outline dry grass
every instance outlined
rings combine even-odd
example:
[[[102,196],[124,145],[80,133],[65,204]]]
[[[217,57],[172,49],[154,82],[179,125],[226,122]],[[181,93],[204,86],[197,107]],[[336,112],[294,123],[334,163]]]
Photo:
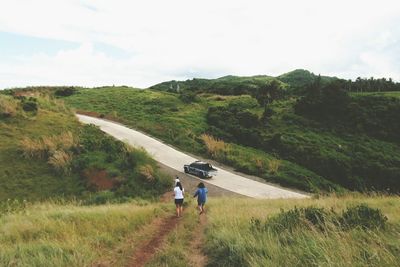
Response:
[[[41,140],[36,140],[26,137],[24,137],[20,142],[20,148],[24,157],[27,158],[43,158],[45,157],[45,153],[44,146]]]
[[[49,158],[48,163],[57,171],[66,174],[70,173],[71,170],[72,154],[64,151],[65,150],[56,150]]]
[[[76,206],[72,204],[61,205],[49,203],[44,203],[30,206],[23,212],[11,214],[5,214],[0,222],[0,266],[103,266],[105,265],[94,265],[95,262],[101,262],[105,259],[110,259],[114,262],[121,257],[128,257],[134,248],[130,247],[120,250],[121,243],[130,242],[137,239],[142,227],[149,224],[156,216],[165,216],[165,211],[158,205],[146,203],[130,203],[118,205],[86,206]],[[106,266],[119,266],[111,264]]]
[[[78,139],[74,137],[72,133],[68,131],[60,135],[47,136],[43,136],[38,139],[32,139],[28,137],[23,138],[20,142],[20,148],[24,157],[29,158],[47,158],[53,156],[57,150],[64,150],[66,151],[78,145]]]
[[[210,135],[206,134],[202,134],[201,137],[207,148],[208,153],[210,154],[212,158],[217,159],[223,159],[225,158],[227,153],[229,152],[230,146],[223,141],[217,139]]]
[[[17,115],[18,103],[13,99],[7,96],[1,95],[0,96],[0,117],[13,117]]]
[[[276,159],[272,159],[268,161],[268,167],[269,173],[273,175],[277,174],[282,163],[281,160]]]
[[[154,171],[153,167],[149,164],[147,164],[142,166],[141,166],[139,170],[142,176],[144,176],[147,180],[148,181],[154,181],[155,177],[154,176]]]

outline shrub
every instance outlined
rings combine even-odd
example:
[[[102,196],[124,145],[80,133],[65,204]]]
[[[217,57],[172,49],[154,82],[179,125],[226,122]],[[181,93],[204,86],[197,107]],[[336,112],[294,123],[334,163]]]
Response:
[[[87,205],[102,205],[108,203],[114,202],[116,198],[115,195],[115,193],[111,191],[105,190],[106,191],[102,191],[94,193],[89,196],[87,200],[84,201],[84,204]]]
[[[361,204],[356,206],[350,207],[339,216],[332,209],[328,211],[323,208],[320,208],[311,206],[303,208],[298,208],[296,207],[287,211],[281,210],[280,213],[271,217],[264,222],[256,218],[252,218],[250,222],[250,229],[257,231],[264,231],[271,230],[276,233],[289,232],[291,233],[298,229],[308,229],[312,226],[322,231],[329,225],[347,230],[358,227],[365,229],[375,229],[384,228],[388,217],[385,217],[379,209],[372,209],[365,204]]]
[[[179,98],[182,102],[186,103],[190,103],[195,102],[197,101],[197,97],[196,93],[191,91],[185,90],[180,93]]]
[[[301,216],[302,210],[295,207],[295,208],[287,211],[281,210],[281,212],[277,215],[267,220],[264,226],[264,229],[271,229],[276,232],[280,232],[287,231],[291,232],[293,231],[302,225],[302,220]]]
[[[348,207],[346,211],[344,211],[339,221],[343,227],[347,228],[351,228],[360,227],[366,229],[380,228],[384,228],[387,220],[387,217],[382,214],[381,210],[377,209],[370,208],[367,204],[361,204],[353,207]]]
[[[69,88],[62,88],[55,91],[55,95],[58,96],[62,97],[69,96],[73,95],[75,92],[76,91],[75,88],[71,87],[67,87]]]
[[[33,101],[23,101],[22,106],[23,110],[27,112],[37,112],[38,110],[38,106],[37,102]]]
[[[256,99],[248,95],[242,95],[244,96],[236,97],[229,101],[228,108],[231,109],[235,109],[240,111],[248,109],[252,109],[258,107],[259,105]]]

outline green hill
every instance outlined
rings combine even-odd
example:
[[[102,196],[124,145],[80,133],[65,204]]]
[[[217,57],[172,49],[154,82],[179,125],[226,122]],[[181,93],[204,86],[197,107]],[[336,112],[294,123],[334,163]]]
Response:
[[[63,100],[70,105],[82,111],[89,111],[100,116],[116,119],[135,128],[138,128],[183,150],[211,158],[235,168],[240,171],[258,176],[275,183],[312,192],[325,191],[341,191],[345,188],[352,190],[375,190],[397,192],[399,188],[400,162],[399,144],[392,139],[397,133],[399,126],[396,110],[400,107],[398,101],[370,96],[349,96],[345,93],[345,102],[341,103],[339,96],[329,95],[329,90],[321,89],[323,93],[318,93],[320,111],[311,108],[313,104],[306,104],[312,114],[321,116],[317,118],[301,110],[300,96],[288,94],[271,95],[269,91],[264,95],[238,95],[234,92],[229,95],[219,95],[206,90],[199,89],[188,97],[185,91],[174,93],[155,90],[141,90],[129,88],[103,88],[101,89],[83,89]],[[381,109],[386,102],[391,109]],[[227,77],[230,82],[237,78]],[[353,128],[356,119],[358,126]]]
[[[39,91],[21,94],[21,91],[13,91],[14,95],[0,94],[0,170],[0,181],[2,185],[0,189],[0,201],[8,199],[15,199],[38,200],[50,198],[77,197],[83,197],[87,198],[97,191],[109,190],[109,193],[98,196],[99,198],[146,197],[153,197],[163,192],[165,187],[169,185],[167,178],[162,176],[157,170],[156,163],[143,151],[127,147],[122,143],[104,135],[98,128],[91,126],[83,126],[76,119],[74,113],[61,102],[48,96],[41,96]],[[147,175],[154,175],[155,179],[147,179]]]
[[[164,82],[151,86],[150,89],[171,92],[176,92],[180,90],[185,90],[205,92],[215,93],[223,95],[231,95],[252,94],[262,86],[267,83],[271,82],[273,80],[278,80],[281,84],[282,88],[295,90],[304,89],[306,88],[318,80],[323,84],[327,84],[339,79],[334,77],[316,75],[306,70],[298,69],[275,77],[265,75],[261,75],[245,77],[229,75],[215,79],[201,79],[195,78],[191,80],[181,81],[170,81]]]
[[[213,93],[217,94],[226,95],[232,95],[253,94],[258,88],[267,83],[275,79],[274,77],[262,75],[248,77],[232,76],[231,75],[215,79],[201,79],[195,78],[191,80],[181,81],[170,81],[161,83],[150,87],[151,89],[168,92],[173,92],[175,93],[180,91],[203,92]],[[281,87],[286,87],[283,83]]]
[[[338,79],[339,78],[333,77],[316,75],[313,73],[306,70],[300,69],[296,69],[296,70],[283,74],[277,77],[276,78],[283,82],[287,84],[291,87],[295,89],[306,88],[312,84],[318,79],[320,79],[320,83],[327,84],[334,81]]]

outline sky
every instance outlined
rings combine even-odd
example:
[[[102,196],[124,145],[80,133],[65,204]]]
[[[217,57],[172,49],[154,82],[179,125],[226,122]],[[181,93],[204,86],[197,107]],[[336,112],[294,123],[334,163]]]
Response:
[[[360,77],[385,77],[400,81],[400,1],[386,0],[375,1],[341,0],[330,1],[322,0],[282,0],[278,1],[260,0],[145,0],[0,0],[0,88],[42,85],[67,85],[86,86],[125,85],[144,88],[163,81],[197,78],[213,78],[229,75],[249,76],[263,74],[275,76],[298,68],[310,70],[316,74],[329,75],[349,79]]]

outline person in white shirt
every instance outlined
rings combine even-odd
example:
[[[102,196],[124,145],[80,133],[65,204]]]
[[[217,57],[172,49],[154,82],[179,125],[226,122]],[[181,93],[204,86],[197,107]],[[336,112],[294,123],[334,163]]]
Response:
[[[180,180],[178,176],[176,176],[175,181],[175,185],[174,185],[176,188],[177,183],[181,181]]]
[[[184,193],[184,189],[181,184],[180,182],[177,182],[175,187],[174,190],[174,196],[176,208],[177,217],[181,217],[182,215],[183,209]]]

